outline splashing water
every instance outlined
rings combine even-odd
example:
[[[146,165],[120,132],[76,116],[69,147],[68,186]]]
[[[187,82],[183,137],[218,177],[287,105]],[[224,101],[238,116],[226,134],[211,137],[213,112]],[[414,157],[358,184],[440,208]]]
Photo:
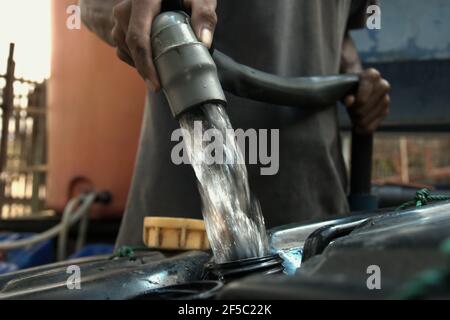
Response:
[[[185,144],[189,159],[197,176],[199,189],[203,206],[203,216],[205,221],[206,229],[216,263],[222,263],[244,259],[265,256],[268,250],[268,241],[264,221],[258,200],[252,196],[250,191],[246,166],[244,157],[235,138],[233,129],[224,107],[218,104],[206,104],[185,114],[180,119],[180,125],[183,130],[184,141],[191,141]],[[210,143],[203,139],[204,134],[212,129],[223,137],[223,160],[219,163],[212,163],[207,159],[211,157],[211,149],[205,148]],[[201,123],[201,133],[196,132],[196,124]]]

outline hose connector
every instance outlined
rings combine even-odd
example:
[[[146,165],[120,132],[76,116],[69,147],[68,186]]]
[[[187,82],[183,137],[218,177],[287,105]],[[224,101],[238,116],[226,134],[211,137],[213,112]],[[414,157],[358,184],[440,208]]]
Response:
[[[226,106],[226,99],[218,77],[216,66],[206,46],[198,40],[191,26],[189,17],[185,12],[164,12],[156,17],[152,26],[151,43],[154,63],[159,76],[162,89],[167,99],[174,117],[178,118],[181,114],[190,109],[208,103],[220,103]]]

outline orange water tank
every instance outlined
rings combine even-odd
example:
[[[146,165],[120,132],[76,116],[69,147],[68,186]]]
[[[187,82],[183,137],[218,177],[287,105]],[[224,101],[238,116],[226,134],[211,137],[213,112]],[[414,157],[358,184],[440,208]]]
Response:
[[[145,85],[134,70],[118,60],[113,49],[103,43],[84,26],[79,30],[70,30],[65,26],[68,15],[66,11],[69,5],[77,4],[77,0],[53,0],[52,15],[52,32],[53,38],[52,61],[52,71],[49,83],[48,99],[49,109],[48,135],[49,143],[48,161],[49,165],[48,178],[47,203],[50,208],[61,210],[74,192],[86,185],[91,185],[97,190],[110,190],[113,195],[113,202],[100,213],[119,215],[123,212],[132,175],[140,131],[145,95]]]

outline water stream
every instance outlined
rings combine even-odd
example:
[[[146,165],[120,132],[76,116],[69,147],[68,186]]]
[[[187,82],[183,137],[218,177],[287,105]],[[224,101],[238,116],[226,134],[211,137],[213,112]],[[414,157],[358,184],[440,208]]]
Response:
[[[196,175],[203,206],[202,210],[208,236],[216,263],[222,263],[244,259],[265,256],[268,251],[268,243],[264,220],[258,200],[250,192],[248,176],[243,154],[234,136],[234,132],[227,114],[223,106],[214,104],[208,104],[184,114],[180,119],[180,125],[183,130],[184,139],[188,156]],[[213,130],[223,137],[223,161],[211,163],[211,154],[215,155],[207,146],[212,143],[204,140],[204,135]]]

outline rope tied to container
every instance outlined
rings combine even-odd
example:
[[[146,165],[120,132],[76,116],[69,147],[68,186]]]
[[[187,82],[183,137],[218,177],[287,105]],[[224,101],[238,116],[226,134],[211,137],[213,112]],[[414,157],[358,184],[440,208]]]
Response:
[[[426,205],[432,202],[450,200],[450,196],[436,195],[431,195],[430,191],[428,189],[424,188],[417,191],[414,200],[409,201],[397,208],[397,212],[398,211],[413,207],[421,207]]]
[[[115,254],[110,257],[109,260],[112,260],[118,258],[129,258],[131,262],[137,259],[136,254],[136,252],[154,251],[150,248],[142,247],[122,246],[116,250]]]

